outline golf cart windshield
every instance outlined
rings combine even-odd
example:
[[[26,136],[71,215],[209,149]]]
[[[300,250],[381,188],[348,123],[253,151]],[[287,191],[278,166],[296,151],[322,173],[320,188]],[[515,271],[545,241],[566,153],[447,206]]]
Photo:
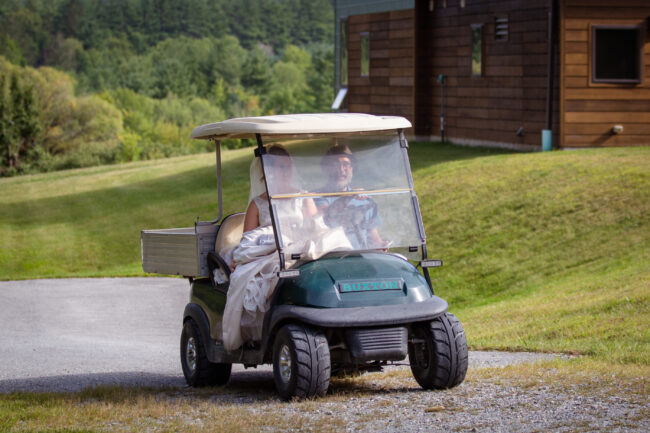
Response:
[[[313,259],[334,251],[356,252],[378,250],[400,253],[414,260],[421,260],[424,238],[418,224],[419,216],[405,149],[400,146],[400,136],[394,131],[380,135],[346,135],[309,138],[303,137],[279,140],[262,136],[265,149],[263,164],[268,192],[280,246],[287,259]]]

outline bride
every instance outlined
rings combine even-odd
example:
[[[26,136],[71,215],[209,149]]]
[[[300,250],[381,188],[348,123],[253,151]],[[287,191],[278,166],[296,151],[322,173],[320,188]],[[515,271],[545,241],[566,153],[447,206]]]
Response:
[[[263,318],[268,309],[271,295],[278,279],[277,274],[280,268],[269,208],[268,194],[264,192],[253,197],[248,206],[245,217],[244,230],[240,244],[233,252],[232,269],[223,320],[223,338],[224,348],[228,351],[235,351],[246,341],[261,341]],[[290,155],[283,146],[276,144],[267,149],[267,156],[264,161],[269,175],[268,184],[272,194],[288,194],[301,192],[294,185],[294,168]],[[274,199],[274,211],[278,214],[275,221],[281,221],[283,238],[292,231],[302,229],[304,220],[316,216],[317,208],[311,198]],[[264,180],[258,158],[256,158],[251,167],[251,194],[262,189]]]

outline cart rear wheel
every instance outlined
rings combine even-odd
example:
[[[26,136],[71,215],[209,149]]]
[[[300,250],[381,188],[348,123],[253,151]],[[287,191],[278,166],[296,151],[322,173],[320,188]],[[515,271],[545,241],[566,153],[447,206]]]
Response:
[[[198,326],[194,320],[188,319],[184,324],[181,336],[180,352],[182,368],[187,384],[194,387],[199,387],[211,385],[223,385],[227,383],[230,377],[232,364],[228,363],[212,363],[207,358],[204,342],[202,341]]]
[[[417,382],[425,389],[444,389],[454,387],[462,383],[465,377],[468,365],[468,352],[465,334],[460,321],[450,312],[429,323],[413,327],[411,339],[416,341],[409,343],[409,356],[412,372]]]
[[[319,331],[296,324],[290,324],[280,329],[275,340],[273,354],[273,363],[274,379],[277,391],[283,399],[289,399],[295,396],[301,398],[325,395],[329,386],[330,372],[330,356],[328,343],[326,337]]]

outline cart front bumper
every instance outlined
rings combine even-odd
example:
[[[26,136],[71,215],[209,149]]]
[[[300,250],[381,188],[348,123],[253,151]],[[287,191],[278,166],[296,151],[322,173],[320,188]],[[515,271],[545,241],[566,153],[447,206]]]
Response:
[[[320,327],[362,327],[385,326],[430,321],[444,314],[448,308],[447,302],[439,297],[433,296],[423,302],[390,305],[347,308],[317,308],[289,305],[280,305],[273,309],[270,329],[274,329],[278,323],[288,320],[293,320]]]

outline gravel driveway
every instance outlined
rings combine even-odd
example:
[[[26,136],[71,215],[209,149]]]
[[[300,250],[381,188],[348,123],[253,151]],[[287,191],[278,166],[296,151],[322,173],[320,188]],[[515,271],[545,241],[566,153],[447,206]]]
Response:
[[[182,313],[189,296],[188,281],[174,278],[109,278],[105,279],[67,279],[0,282],[0,367],[0,392],[24,391],[74,391],[97,385],[118,385],[158,387],[167,386],[180,387],[183,394],[188,392],[181,372],[178,349]],[[647,398],[640,401],[625,394],[612,395],[608,392],[586,396],[576,390],[557,390],[545,385],[524,387],[492,380],[469,380],[455,389],[441,392],[421,392],[407,373],[408,367],[394,367],[398,372],[398,382],[393,388],[365,381],[360,386],[371,392],[365,397],[351,397],[347,402],[324,402],[315,409],[314,417],[326,417],[344,410],[346,419],[345,429],[352,431],[548,431],[590,431],[602,428],[606,431],[650,431]],[[230,390],[226,389],[214,396],[215,401],[246,405],[259,402],[260,395],[277,403],[273,390],[272,373],[269,367],[245,370],[235,366]],[[547,354],[489,352],[470,352],[470,368],[500,366],[555,357]],[[281,405],[289,417],[295,409],[292,405]]]

